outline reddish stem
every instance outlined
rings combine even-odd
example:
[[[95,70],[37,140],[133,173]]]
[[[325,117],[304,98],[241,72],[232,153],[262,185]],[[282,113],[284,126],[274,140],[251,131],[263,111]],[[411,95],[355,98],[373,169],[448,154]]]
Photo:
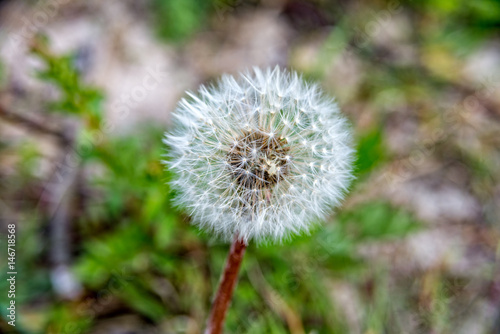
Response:
[[[243,240],[237,237],[236,237],[231,247],[219,287],[212,305],[210,316],[208,320],[207,328],[204,334],[218,334],[222,333],[223,326],[226,312],[230,303],[233,292],[237,282],[239,269],[242,261],[245,250],[247,246]]]

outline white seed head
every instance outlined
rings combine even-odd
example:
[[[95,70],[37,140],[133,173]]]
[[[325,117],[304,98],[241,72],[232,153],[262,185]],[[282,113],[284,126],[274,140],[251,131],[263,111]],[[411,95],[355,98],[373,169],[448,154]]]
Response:
[[[326,218],[332,208],[339,204],[352,179],[353,152],[351,141],[352,136],[346,120],[340,113],[336,103],[322,92],[317,85],[305,82],[297,73],[284,71],[277,68],[263,71],[257,68],[236,78],[225,75],[212,87],[201,86],[197,95],[189,94],[190,99],[181,100],[174,114],[175,118],[174,130],[166,135],[164,142],[170,146],[169,159],[166,163],[176,176],[172,182],[172,187],[177,190],[176,204],[188,209],[194,223],[228,240],[237,234],[246,241],[280,241],[290,236],[309,231],[314,222]]]

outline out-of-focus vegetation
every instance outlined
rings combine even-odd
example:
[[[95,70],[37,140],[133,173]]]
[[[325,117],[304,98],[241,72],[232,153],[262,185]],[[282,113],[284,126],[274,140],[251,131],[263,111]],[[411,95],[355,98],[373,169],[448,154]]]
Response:
[[[226,322],[226,333],[459,333],[463,320],[476,311],[475,300],[480,299],[485,308],[495,304],[499,292],[494,255],[498,242],[498,217],[493,196],[498,190],[498,128],[479,129],[479,135],[461,123],[467,104],[460,103],[452,115],[442,108],[449,96],[475,96],[489,117],[498,123],[498,105],[458,74],[462,62],[487,41],[499,42],[500,5],[494,0],[469,1],[362,1],[355,5],[326,1],[286,1],[276,10],[300,41],[322,34],[326,37],[314,46],[314,56],[300,56],[300,47],[290,49],[288,65],[319,81],[334,95],[339,91],[342,108],[352,117],[358,144],[357,177],[345,205],[313,233],[278,245],[251,245],[246,253],[240,279]],[[76,54],[61,55],[53,51],[49,40],[38,37],[32,41],[30,53],[40,66],[35,76],[39,83],[52,86],[55,94],[43,98],[44,124],[59,134],[42,134],[54,150],[39,144],[29,125],[17,121],[15,126],[28,130],[22,140],[0,139],[0,171],[2,220],[17,223],[18,320],[14,329],[2,317],[0,331],[12,333],[110,333],[115,323],[123,327],[116,333],[201,333],[228,248],[189,225],[189,217],[172,205],[167,172],[161,162],[167,152],[161,140],[166,127],[142,123],[126,134],[112,134],[104,119],[106,93],[87,81],[76,64]],[[423,269],[387,260],[383,250],[402,244],[416,234],[432,227],[433,222],[423,222],[417,209],[388,196],[385,189],[403,183],[432,175],[430,183],[445,179],[450,169],[454,182],[468,189],[482,206],[477,222],[466,221],[460,228],[479,239],[473,250],[490,257],[483,267],[448,270],[445,262]],[[166,45],[183,46],[217,22],[271,5],[254,1],[152,0],[146,7],[153,27]],[[58,293],[54,277],[54,252],[69,252],[67,263],[76,286],[77,297]],[[358,83],[354,91],[342,92],[343,86],[332,80],[332,60],[344,57],[356,63]],[[406,40],[376,40],[374,30],[404,13],[405,24],[392,26],[393,31],[409,29]],[[63,214],[69,224],[62,247],[52,239],[56,218]],[[5,315],[7,282],[0,280],[0,314]],[[388,135],[398,123],[409,124],[395,141]],[[0,84],[7,86],[9,69],[0,66]],[[70,201],[53,202],[60,186]],[[494,333],[496,326],[490,318],[487,326],[476,333]],[[0,256],[0,273],[7,273],[5,256]],[[39,177],[50,170],[50,180]],[[409,49],[411,56],[401,57]]]
[[[103,131],[89,142],[76,143],[74,154],[80,165],[59,168],[99,169],[99,175],[89,177],[80,198],[73,232],[77,242],[73,271],[87,290],[81,300],[72,303],[58,302],[41,310],[29,310],[20,317],[19,329],[29,332],[83,333],[91,329],[102,312],[137,312],[147,321],[155,323],[167,322],[166,328],[182,328],[187,320],[179,316],[190,314],[200,327],[204,322],[211,297],[220,275],[228,248],[226,244],[218,244],[189,225],[189,218],[173,208],[167,183],[169,174],[160,163],[167,151],[162,142],[163,129],[149,127],[124,137],[98,139],[105,132],[95,126],[94,118],[100,114],[99,101],[102,94],[82,82],[78,73],[70,64],[72,56],[53,56],[45,44],[32,50],[46,65],[38,77],[55,85],[63,94],[59,102],[49,104],[49,109],[80,117],[84,125],[75,138],[83,137],[85,132]],[[282,245],[252,246],[247,254],[242,276],[228,320],[228,332],[288,333],[287,324],[306,329],[310,326],[322,332],[347,332],[341,317],[335,316],[324,282],[325,277],[356,279],[363,283],[367,265],[356,253],[357,246],[367,241],[401,237],[417,228],[417,222],[406,212],[382,201],[362,204],[341,212],[326,227],[318,229],[313,235],[300,238]],[[19,264],[26,279],[18,284],[33,289],[21,295],[23,305],[31,305],[51,298],[48,268],[29,266],[41,258],[51,245],[36,237],[42,227],[38,218],[43,212],[33,210],[30,230],[23,230],[19,244],[31,246],[20,249]],[[360,150],[359,160],[360,171],[367,173],[373,165],[373,146]],[[36,160],[42,157],[32,150],[27,158],[19,160],[19,170],[25,170],[30,165],[36,168]],[[376,137],[371,144],[362,144],[380,146]],[[24,177],[31,177],[28,170]]]

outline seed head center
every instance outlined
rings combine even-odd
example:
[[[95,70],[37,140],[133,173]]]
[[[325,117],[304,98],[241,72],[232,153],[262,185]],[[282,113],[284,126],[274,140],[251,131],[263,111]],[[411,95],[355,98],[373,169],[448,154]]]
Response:
[[[287,176],[288,166],[290,162],[288,142],[284,138],[274,135],[269,135],[264,132],[260,132],[254,131],[245,133],[235,141],[227,156],[228,161],[227,165],[235,181],[244,188],[252,190],[259,190],[270,189]]]

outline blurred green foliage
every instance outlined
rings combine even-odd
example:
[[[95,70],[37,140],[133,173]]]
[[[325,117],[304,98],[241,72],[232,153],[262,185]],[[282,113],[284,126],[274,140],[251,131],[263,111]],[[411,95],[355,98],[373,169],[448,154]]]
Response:
[[[213,21],[223,21],[232,14],[240,7],[249,6],[254,6],[260,1],[256,0],[159,0],[152,0],[153,23],[157,31],[160,38],[167,42],[179,44],[186,41],[196,33],[208,28]]]
[[[384,144],[383,139],[382,127],[375,127],[367,131],[359,136],[358,141],[357,154],[358,152],[358,158],[356,162],[356,172],[360,178],[361,177],[366,174],[378,165],[383,163],[387,158],[387,149]]]
[[[210,14],[214,8],[213,1],[193,0],[154,0],[153,5],[154,21],[158,31],[159,36],[169,41],[179,42],[190,37],[206,25]]]
[[[80,242],[74,245],[77,253],[73,269],[86,291],[85,296],[77,303],[55,302],[33,332],[64,333],[87,332],[101,316],[100,312],[115,303],[157,324],[171,321],[182,315],[193,317],[198,324],[203,324],[228,251],[227,245],[217,243],[191,226],[188,218],[172,207],[168,183],[169,175],[160,162],[167,151],[162,143],[162,130],[148,126],[126,136],[108,137],[87,147],[81,158],[84,168],[101,170],[98,174],[89,179],[90,195],[85,200],[75,226]],[[338,213],[335,219],[309,236],[300,237],[283,245],[251,246],[247,252],[241,277],[227,321],[227,331],[242,333],[288,333],[287,323],[282,316],[288,308],[294,310],[307,330],[315,329],[319,333],[345,332],[345,322],[335,313],[325,278],[362,277],[361,273],[370,269],[356,253],[359,246],[368,242],[403,236],[415,229],[419,224],[407,213],[382,202],[369,202]],[[86,85],[73,67],[71,57],[51,55],[45,44],[44,49],[35,48],[33,52],[42,59],[46,66],[40,77],[63,92],[62,100],[56,104],[61,112],[81,118],[85,125],[82,131],[98,128],[99,123],[84,121],[102,113],[98,106],[103,94]],[[29,305],[37,300],[51,298],[47,267],[37,267],[30,281],[21,283],[26,286],[25,295],[20,300],[23,305]],[[367,173],[379,158],[381,141],[380,134],[367,133],[362,139],[359,152],[359,173]],[[29,266],[23,261],[35,261],[43,247],[37,233],[36,220],[23,227],[22,237],[32,239],[18,242],[32,245],[20,259],[20,267]],[[26,148],[23,169],[29,171],[37,156],[35,151]],[[20,317],[21,327],[36,327],[28,323],[28,317]],[[269,296],[280,296],[278,302]]]
[[[103,94],[96,88],[84,84],[82,80],[81,74],[74,66],[74,55],[69,55],[57,57],[48,50],[48,42],[46,37],[39,36],[32,45],[32,52],[42,60],[46,67],[38,73],[39,78],[44,81],[52,83],[58,88],[60,95],[59,99],[50,103],[49,110],[78,115],[88,123],[89,128],[94,129],[98,127],[101,121],[102,115],[102,110]]]
[[[58,56],[52,53],[46,41],[40,40],[32,51],[45,65],[39,77],[43,82],[52,84],[60,94],[56,101],[50,101],[49,110],[59,112],[60,117],[75,118],[83,123],[75,149],[81,159],[82,169],[87,172],[80,186],[79,201],[74,218],[72,241],[72,269],[84,287],[84,294],[77,301],[64,301],[56,297],[51,286],[49,265],[47,259],[51,245],[47,241],[46,221],[50,218],[43,212],[43,204],[36,196],[45,181],[37,179],[37,169],[46,159],[29,140],[21,144],[0,143],[2,154],[19,156],[13,166],[17,174],[9,181],[30,191],[4,194],[17,200],[24,219],[17,244],[30,246],[18,248],[19,292],[20,315],[17,333],[87,333],[109,316],[134,313],[145,324],[153,324],[167,332],[181,333],[188,323],[194,322],[200,331],[206,319],[212,295],[217,285],[229,247],[190,226],[188,216],[171,205],[172,194],[168,186],[169,174],[160,162],[167,152],[161,141],[164,130],[152,125],[138,127],[135,132],[120,136],[108,134],[102,127],[104,93],[85,82],[81,74],[73,67],[73,55]],[[405,333],[406,324],[399,316],[401,309],[420,308],[426,302],[415,301],[415,288],[429,291],[430,306],[424,310],[423,332],[449,333],[453,327],[449,322],[454,304],[445,278],[430,271],[424,281],[395,288],[389,276],[389,269],[360,251],[381,242],[396,242],[420,228],[421,224],[406,210],[381,200],[368,198],[344,208],[310,235],[299,237],[282,245],[251,245],[246,253],[239,282],[226,323],[227,333],[288,333],[297,320],[307,333],[348,333],[350,327],[338,303],[333,302],[335,293],[343,289],[342,282],[349,281],[356,288],[362,333]],[[431,66],[443,57],[448,64],[453,54],[459,58],[481,42],[485,35],[498,33],[500,7],[497,1],[440,1],[402,2],[423,15],[425,26],[417,32],[415,44],[421,43],[427,69],[397,66],[377,55],[375,48],[355,48],[357,58],[372,60],[362,73],[368,77],[355,98],[388,112],[380,96],[388,92],[411,103],[423,95],[434,96],[439,86],[454,80]],[[179,43],[188,39],[212,20],[231,12],[240,1],[154,0],[152,5],[156,28],[162,38]],[[385,140],[385,124],[383,115],[357,134],[357,182],[352,186],[354,194],[362,182],[390,160]],[[352,27],[367,24],[364,17],[343,17],[320,48],[319,56],[305,74],[309,78],[325,80],[328,61],[347,48],[353,48],[352,38],[359,32]],[[480,176],[481,182],[488,183],[492,168],[471,152],[460,152],[459,156]],[[4,317],[7,301],[5,295],[0,295],[0,309]],[[332,11],[325,2],[317,1],[318,8]],[[6,284],[3,280],[0,289],[5,292]],[[96,132],[103,140],[92,137]],[[84,144],[81,138],[92,138]],[[0,270],[6,271],[3,261]],[[395,289],[406,290],[395,294]]]

